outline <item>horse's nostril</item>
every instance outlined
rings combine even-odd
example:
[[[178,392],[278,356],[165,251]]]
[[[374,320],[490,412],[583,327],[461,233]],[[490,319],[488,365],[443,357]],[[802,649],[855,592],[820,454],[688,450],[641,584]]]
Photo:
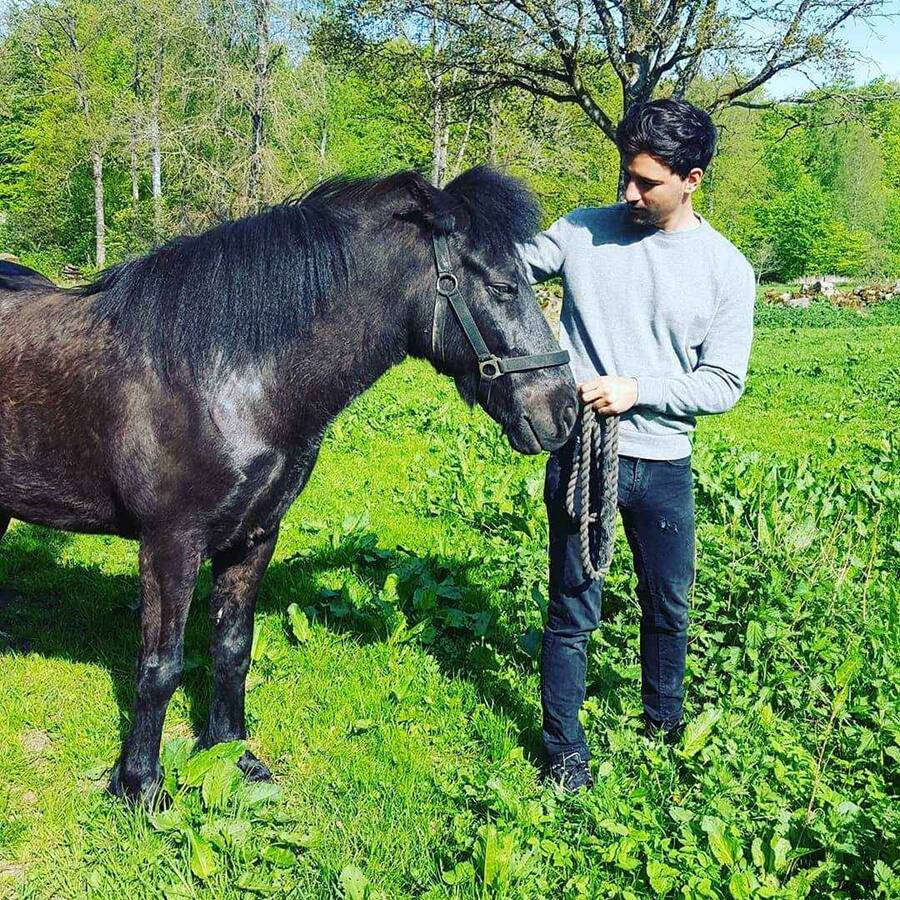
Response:
[[[557,411],[553,418],[555,429],[554,441],[565,441],[568,437],[577,418],[577,407],[570,401],[561,407],[557,407]]]

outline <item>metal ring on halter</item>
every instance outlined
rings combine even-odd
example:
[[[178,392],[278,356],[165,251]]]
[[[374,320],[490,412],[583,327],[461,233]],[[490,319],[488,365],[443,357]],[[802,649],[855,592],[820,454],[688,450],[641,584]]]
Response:
[[[458,280],[454,273],[446,272],[440,272],[437,277],[436,288],[436,292],[444,296],[448,296],[458,291]],[[442,286],[449,281],[450,287]]]
[[[487,379],[492,380],[500,377],[503,373],[500,359],[494,355],[490,357],[479,361],[479,369],[481,377]]]

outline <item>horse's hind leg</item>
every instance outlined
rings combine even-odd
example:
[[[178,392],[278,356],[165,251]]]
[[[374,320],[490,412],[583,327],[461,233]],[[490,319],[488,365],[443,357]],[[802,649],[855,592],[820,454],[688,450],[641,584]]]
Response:
[[[184,630],[201,556],[191,537],[181,532],[173,532],[142,537],[140,551],[141,594],[141,646],[138,657],[136,681],[137,697],[132,729],[124,743],[121,755],[111,777],[110,792],[133,798],[152,797],[159,781],[159,752],[166,707],[182,676]]]
[[[4,510],[0,509],[0,541],[1,541],[9,525],[11,517]],[[0,600],[2,600],[4,591],[0,587]]]
[[[213,630],[211,653],[213,665],[213,688],[208,722],[200,740],[200,746],[207,747],[217,743],[245,739],[245,684],[250,662],[254,613],[259,582],[271,559],[277,539],[277,529],[271,536],[249,549],[227,551],[213,557],[214,586],[210,609]],[[271,776],[268,768],[247,750],[237,763],[250,780],[268,780]]]

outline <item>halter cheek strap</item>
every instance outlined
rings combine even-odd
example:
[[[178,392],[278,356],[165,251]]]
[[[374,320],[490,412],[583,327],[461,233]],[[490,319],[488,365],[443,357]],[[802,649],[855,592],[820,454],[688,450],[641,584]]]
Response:
[[[435,304],[432,331],[432,349],[437,360],[443,360],[443,337],[448,305],[452,308],[477,357],[480,379],[491,382],[507,373],[564,365],[569,362],[569,354],[565,350],[522,356],[501,358],[492,353],[487,346],[466,302],[460,293],[458,280],[452,269],[449,246],[446,236],[434,234],[433,241],[437,273]]]

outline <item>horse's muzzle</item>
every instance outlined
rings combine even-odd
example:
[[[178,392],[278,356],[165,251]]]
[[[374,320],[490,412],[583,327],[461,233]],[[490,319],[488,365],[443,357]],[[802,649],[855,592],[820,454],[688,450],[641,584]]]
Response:
[[[530,411],[523,414],[513,428],[509,429],[507,436],[513,449],[524,454],[536,454],[542,451],[555,451],[564,445],[567,441],[577,418],[577,406],[573,400],[558,406],[547,407],[543,415],[538,412]]]
[[[549,419],[545,421],[540,418],[530,422],[543,450],[554,451],[563,446],[569,438],[578,416],[577,405],[573,400],[559,407],[554,408]]]

